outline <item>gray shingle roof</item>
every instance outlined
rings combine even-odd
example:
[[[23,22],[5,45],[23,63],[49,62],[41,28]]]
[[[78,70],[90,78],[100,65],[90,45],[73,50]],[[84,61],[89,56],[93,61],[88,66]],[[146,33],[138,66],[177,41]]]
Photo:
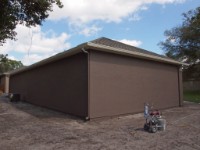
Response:
[[[102,37],[95,40],[89,42],[91,43],[98,44],[107,46],[115,48],[123,49],[125,50],[132,51],[145,54],[159,57],[170,59],[170,58],[167,57],[163,55],[160,55],[156,53],[152,52],[139,48],[129,45],[113,40],[112,40],[108,38]]]

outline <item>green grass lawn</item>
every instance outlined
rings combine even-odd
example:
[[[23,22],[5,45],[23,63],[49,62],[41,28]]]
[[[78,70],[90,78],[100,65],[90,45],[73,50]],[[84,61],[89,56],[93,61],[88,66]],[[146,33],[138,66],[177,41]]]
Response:
[[[183,94],[183,99],[186,101],[195,102],[196,103],[200,103],[200,91],[185,91]]]

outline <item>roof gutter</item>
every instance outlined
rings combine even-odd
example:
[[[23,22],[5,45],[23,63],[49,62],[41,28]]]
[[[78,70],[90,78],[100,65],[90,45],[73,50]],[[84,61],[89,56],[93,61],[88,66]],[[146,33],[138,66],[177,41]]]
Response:
[[[89,47],[93,48],[97,50],[102,51],[113,53],[114,53],[122,55],[130,56],[140,58],[151,60],[157,61],[159,62],[163,62],[176,65],[183,65],[188,66],[188,64],[173,60],[174,59],[169,59],[156,56],[146,54],[133,51],[123,50],[125,49],[116,48],[108,46],[97,44],[89,42],[87,43],[88,47]]]
[[[38,67],[46,64],[51,63],[64,58],[74,55],[80,52],[81,52],[81,45],[76,47],[75,47],[69,50],[67,50],[63,52],[57,54],[53,56],[38,62],[31,65],[25,68],[21,69],[18,71],[11,73],[9,74],[12,75],[17,74],[21,72],[27,71]]]
[[[85,53],[88,54],[89,54],[89,52],[85,50],[84,46],[81,50]]]
[[[139,58],[156,61],[160,62],[164,62],[170,64],[177,65],[182,66],[180,65],[189,66],[189,64],[179,62],[172,59],[159,57],[157,56],[150,55],[133,51],[123,50],[125,49],[116,48],[99,44],[96,44],[91,42],[87,42],[79,45],[78,46],[71,49],[57,54],[53,56],[36,63],[29,66],[25,68],[19,69],[21,70],[16,71],[6,74],[7,75],[13,75],[36,68],[43,65],[54,62],[61,59],[74,55],[80,52],[88,53],[87,49],[91,49],[95,50],[104,51],[109,53],[113,53],[122,55],[134,57]]]

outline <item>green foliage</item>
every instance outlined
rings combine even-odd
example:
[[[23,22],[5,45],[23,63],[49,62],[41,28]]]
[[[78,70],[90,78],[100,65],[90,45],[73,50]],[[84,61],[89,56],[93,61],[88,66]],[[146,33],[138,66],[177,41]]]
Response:
[[[200,63],[196,63],[198,64],[189,65],[191,66],[183,70],[183,79],[184,81],[189,80],[200,80]]]
[[[165,32],[166,40],[163,42],[161,42],[159,43],[161,47],[166,53],[167,56],[175,59],[181,61],[183,61],[192,65],[192,64],[196,64],[199,60],[200,56],[200,7],[199,7],[194,10],[191,10],[186,13],[183,14],[184,19],[183,22],[181,26],[175,27],[170,30],[166,30]]]
[[[53,11],[53,4],[55,4],[60,8],[64,7],[60,1],[61,0],[2,0],[0,3],[0,44],[2,45],[5,41],[6,39],[10,39],[14,40],[17,33],[13,30],[15,29],[17,24],[24,24],[28,27],[37,25],[41,25],[44,20],[48,17],[50,11]]]
[[[175,27],[170,30],[166,30],[164,34],[166,36],[166,40],[162,42],[159,43],[161,47],[165,52],[168,57],[184,62],[188,63],[190,66],[188,67],[184,67],[183,74],[183,80],[193,80],[200,79],[200,7],[198,7],[194,10],[191,10],[186,13],[183,13],[183,22],[181,26]]]
[[[184,100],[187,101],[198,103],[200,103],[200,91],[185,91],[184,94]]]
[[[7,72],[12,70],[17,69],[23,66],[24,65],[20,62],[22,61],[11,60],[6,57],[9,55],[6,55],[0,54],[0,74]]]

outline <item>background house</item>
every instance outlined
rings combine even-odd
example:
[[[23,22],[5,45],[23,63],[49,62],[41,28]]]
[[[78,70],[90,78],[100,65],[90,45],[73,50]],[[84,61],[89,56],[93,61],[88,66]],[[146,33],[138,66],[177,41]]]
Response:
[[[9,74],[7,73],[3,73],[5,74],[1,74],[0,77],[0,94],[5,93],[9,93]]]
[[[105,38],[100,38],[83,44],[62,53],[61,53],[13,73],[10,76],[10,93],[18,93],[21,95],[21,99],[34,104],[50,108],[78,116],[88,119],[134,113],[143,111],[144,102],[148,102],[154,106],[154,108],[162,109],[171,107],[182,106],[182,82],[181,63],[163,56],[109,39]]]

